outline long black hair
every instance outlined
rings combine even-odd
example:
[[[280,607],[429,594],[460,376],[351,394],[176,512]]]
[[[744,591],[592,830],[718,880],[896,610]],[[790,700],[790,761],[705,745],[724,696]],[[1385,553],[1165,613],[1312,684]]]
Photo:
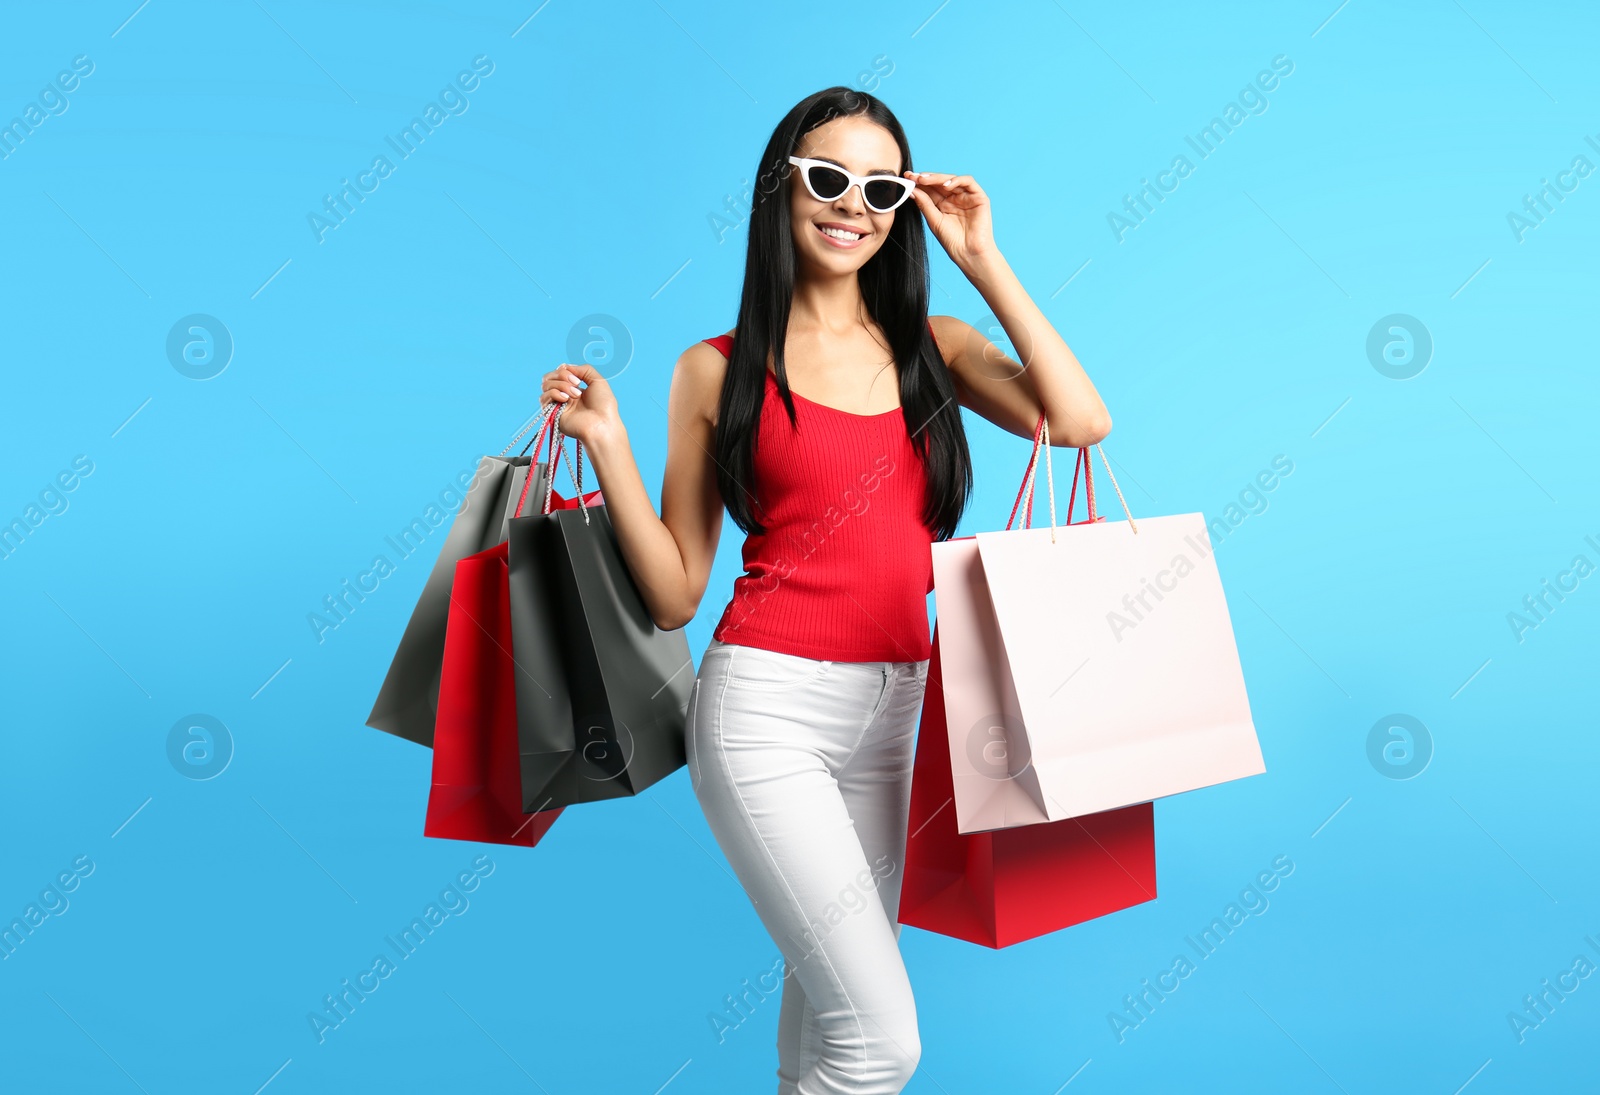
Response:
[[[903,170],[914,170],[905,131],[889,108],[874,96],[838,85],[813,94],[796,104],[775,128],[760,161],[749,224],[745,272],[733,346],[721,394],[714,442],[718,489],[733,520],[747,534],[766,530],[752,512],[744,485],[754,482],[754,447],[764,397],[767,355],[773,356],[777,383],[792,427],[797,419],[784,365],[784,346],[793,295],[797,263],[792,233],[789,189],[798,182],[788,161],[809,131],[834,118],[861,115],[890,132],[899,147]],[[857,273],[866,309],[885,332],[899,370],[900,400],[907,432],[927,474],[922,521],[940,540],[952,538],[973,488],[971,460],[952,379],[928,326],[929,278],[925,233],[919,208],[909,199],[896,210],[887,241]]]

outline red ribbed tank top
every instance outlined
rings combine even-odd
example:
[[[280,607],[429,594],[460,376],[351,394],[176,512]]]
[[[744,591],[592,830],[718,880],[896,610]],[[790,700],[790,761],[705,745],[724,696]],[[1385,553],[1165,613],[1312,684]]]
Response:
[[[927,477],[907,433],[902,408],[865,416],[815,403],[793,391],[797,425],[791,428],[774,374],[766,369],[766,383],[753,458],[753,509],[767,532],[747,535],[742,548],[744,570],[712,634],[718,640],[812,658],[839,661],[920,661],[932,656],[925,597],[933,588],[930,545],[936,537],[921,519]],[[704,340],[729,357],[732,339],[723,335]]]

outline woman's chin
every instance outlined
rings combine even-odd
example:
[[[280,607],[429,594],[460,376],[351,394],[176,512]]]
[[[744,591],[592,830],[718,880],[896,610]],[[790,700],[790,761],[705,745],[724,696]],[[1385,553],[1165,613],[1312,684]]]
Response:
[[[820,248],[812,247],[801,251],[814,267],[832,273],[842,274],[858,271],[872,254],[864,249],[846,251],[829,248],[824,244]]]

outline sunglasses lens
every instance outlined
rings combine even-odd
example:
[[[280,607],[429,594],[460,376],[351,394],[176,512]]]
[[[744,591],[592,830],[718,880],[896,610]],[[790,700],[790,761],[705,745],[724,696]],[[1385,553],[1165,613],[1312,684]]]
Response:
[[[865,184],[864,193],[867,203],[877,211],[886,211],[896,205],[907,191],[899,183],[882,180],[875,180]]]
[[[840,196],[848,185],[848,178],[837,170],[819,165],[813,165],[808,169],[807,176],[810,187],[820,200],[831,200]]]

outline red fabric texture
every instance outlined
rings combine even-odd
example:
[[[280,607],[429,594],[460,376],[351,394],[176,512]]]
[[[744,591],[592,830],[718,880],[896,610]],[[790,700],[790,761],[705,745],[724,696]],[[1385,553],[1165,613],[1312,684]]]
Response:
[[[932,589],[931,545],[935,533],[922,523],[926,473],[909,437],[902,408],[864,416],[816,403],[792,391],[797,421],[791,428],[774,375],[768,370],[754,453],[753,509],[768,531],[746,537],[742,550],[744,568],[712,634],[718,640],[812,658],[839,661],[921,661],[931,655],[926,596]],[[704,340],[728,357],[733,341],[724,335]]]

